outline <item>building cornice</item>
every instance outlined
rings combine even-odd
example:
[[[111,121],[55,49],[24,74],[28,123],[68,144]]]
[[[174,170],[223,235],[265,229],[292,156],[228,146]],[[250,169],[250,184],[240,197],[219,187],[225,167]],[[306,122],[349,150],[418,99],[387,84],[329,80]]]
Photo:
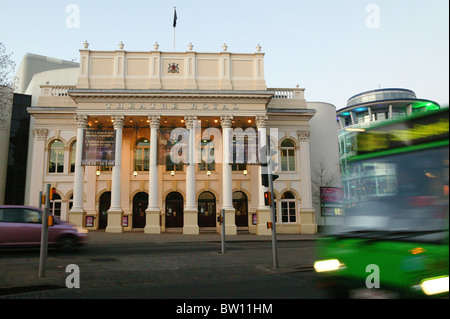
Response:
[[[198,100],[253,100],[262,101],[267,105],[273,97],[273,92],[265,91],[254,91],[238,90],[234,91],[230,90],[172,90],[135,90],[113,89],[68,89],[68,95],[76,102],[84,102],[105,99],[135,100],[137,101],[147,99],[163,99],[180,100],[184,99],[189,100],[193,99]]]

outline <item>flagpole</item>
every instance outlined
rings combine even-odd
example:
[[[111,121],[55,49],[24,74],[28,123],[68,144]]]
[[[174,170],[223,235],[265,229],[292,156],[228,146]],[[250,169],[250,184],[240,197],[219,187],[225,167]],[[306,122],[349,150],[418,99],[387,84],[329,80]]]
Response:
[[[176,13],[176,8],[174,5],[174,15],[173,30],[173,52],[175,52],[175,37],[176,21],[177,18]]]

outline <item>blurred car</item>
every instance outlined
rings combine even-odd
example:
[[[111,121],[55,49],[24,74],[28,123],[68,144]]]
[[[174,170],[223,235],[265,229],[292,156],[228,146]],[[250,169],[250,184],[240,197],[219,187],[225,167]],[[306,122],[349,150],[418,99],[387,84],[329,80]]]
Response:
[[[22,206],[0,206],[0,247],[39,246],[41,242],[42,214],[42,210],[34,207]],[[66,251],[85,245],[88,241],[88,231],[82,228],[60,220],[59,218],[54,218],[54,226],[49,226],[48,237],[48,241],[49,247],[53,246]]]

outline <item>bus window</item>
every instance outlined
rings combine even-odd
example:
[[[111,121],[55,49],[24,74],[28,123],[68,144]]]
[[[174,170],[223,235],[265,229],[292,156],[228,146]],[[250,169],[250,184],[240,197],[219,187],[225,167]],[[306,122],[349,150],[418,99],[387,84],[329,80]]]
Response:
[[[447,147],[416,152],[392,155],[355,163],[359,167],[352,170],[362,172],[359,185],[356,189],[357,194],[353,193],[351,199],[347,199],[346,217],[344,231],[361,229],[370,230],[397,232],[415,231],[430,232],[420,236],[412,235],[411,240],[425,241],[438,239],[444,234],[438,232],[448,226],[444,225],[448,208],[448,173],[449,151]],[[382,171],[373,170],[374,167],[384,168],[384,176]]]

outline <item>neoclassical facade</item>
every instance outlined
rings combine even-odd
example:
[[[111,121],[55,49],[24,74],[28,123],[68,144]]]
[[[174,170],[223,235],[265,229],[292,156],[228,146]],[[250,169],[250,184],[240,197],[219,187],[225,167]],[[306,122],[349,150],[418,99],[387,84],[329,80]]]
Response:
[[[108,232],[120,232],[141,229],[146,233],[156,234],[174,231],[190,234],[198,234],[203,231],[220,231],[217,215],[225,211],[225,232],[232,235],[244,230],[260,235],[270,234],[267,224],[270,219],[270,208],[264,204],[264,193],[267,189],[261,182],[261,165],[247,160],[255,156],[245,132],[254,132],[259,146],[265,145],[269,133],[271,146],[278,151],[276,173],[280,176],[274,183],[277,229],[281,233],[315,233],[317,229],[311,195],[309,140],[309,120],[314,116],[315,110],[307,108],[303,89],[267,89],[264,76],[264,55],[258,46],[256,53],[240,54],[224,51],[217,53],[201,53],[190,50],[183,52],[162,52],[157,50],[144,52],[114,51],[91,51],[86,44],[80,52],[79,80],[73,85],[59,85],[55,83],[42,83],[39,99],[29,110],[34,119],[33,158],[31,172],[29,204],[38,206],[38,194],[48,183],[56,188],[57,194],[52,204],[52,212],[63,219],[90,229],[104,229]],[[83,164],[83,139],[90,130],[114,132],[114,165]],[[186,140],[182,150],[188,154],[202,154],[194,160],[175,161],[167,152],[177,145],[172,140],[174,130],[178,130]],[[245,143],[244,162],[236,161],[236,144],[241,137]],[[208,161],[201,156],[208,154]]]

